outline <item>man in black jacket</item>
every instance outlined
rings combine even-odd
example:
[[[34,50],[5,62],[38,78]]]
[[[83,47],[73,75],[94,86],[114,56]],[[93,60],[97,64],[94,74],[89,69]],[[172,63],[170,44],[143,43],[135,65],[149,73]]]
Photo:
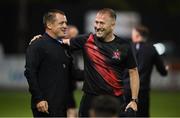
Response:
[[[140,88],[138,97],[139,99],[138,103],[138,107],[137,116],[140,117],[149,117],[149,107],[150,89],[150,80],[152,72],[153,66],[155,66],[158,71],[162,76],[166,76],[167,75],[167,71],[163,61],[153,45],[147,42],[149,31],[145,26],[139,25],[137,26],[135,26],[132,30],[132,41],[134,44],[135,48],[135,52],[138,65],[138,70],[140,78]],[[131,97],[130,93],[131,93],[129,86],[128,79],[125,81],[126,85],[126,98],[129,100]],[[128,78],[128,76],[125,77]]]
[[[29,86],[29,90],[32,95],[31,103],[31,107],[33,112],[33,116],[36,117],[45,117],[60,116],[65,117],[66,115],[66,111],[67,99],[69,84],[69,76],[68,76],[71,70],[72,60],[68,53],[67,48],[66,46],[62,44],[62,42],[61,38],[65,37],[66,33],[67,25],[67,20],[65,15],[63,11],[57,10],[50,10],[49,12],[45,14],[43,18],[43,22],[45,27],[45,32],[42,37],[42,40],[37,40],[33,42],[29,46],[27,50],[26,56],[25,75],[27,79]]]

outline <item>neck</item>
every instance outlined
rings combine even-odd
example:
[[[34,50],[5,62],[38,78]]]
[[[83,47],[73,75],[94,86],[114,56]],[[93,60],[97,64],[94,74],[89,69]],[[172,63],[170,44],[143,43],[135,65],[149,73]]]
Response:
[[[114,40],[115,37],[112,32],[111,34],[107,35],[104,40],[106,42],[110,42]]]
[[[57,39],[58,38],[55,34],[48,30],[46,30],[46,33],[51,37],[54,39]]]

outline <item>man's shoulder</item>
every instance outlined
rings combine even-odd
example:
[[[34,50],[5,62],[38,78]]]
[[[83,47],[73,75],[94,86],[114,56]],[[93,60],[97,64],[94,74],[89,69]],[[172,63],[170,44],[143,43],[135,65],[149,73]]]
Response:
[[[122,38],[116,35],[115,36],[116,40],[118,43],[125,44],[130,44],[131,43],[128,39]]]
[[[146,42],[143,44],[145,48],[151,50],[155,50],[155,45],[151,42]]]
[[[42,47],[45,43],[46,41],[44,37],[39,37],[41,38],[38,38],[31,42],[32,43],[28,46],[31,47],[37,47],[35,48]]]
[[[76,42],[86,42],[88,38],[89,38],[91,34],[81,34],[75,37],[70,40],[71,43]]]
[[[87,33],[85,34],[81,34],[76,37],[77,38],[82,38],[87,39],[90,35],[94,35],[91,33]]]

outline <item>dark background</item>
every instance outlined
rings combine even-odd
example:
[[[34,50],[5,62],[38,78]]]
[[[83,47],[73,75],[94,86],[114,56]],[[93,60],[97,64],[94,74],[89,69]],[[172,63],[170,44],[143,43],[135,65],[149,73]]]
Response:
[[[80,33],[84,33],[84,17],[85,13],[89,10],[97,10],[105,7],[109,7],[115,10],[122,11],[133,11],[138,12],[141,16],[142,20],[142,24],[148,26],[151,32],[152,42],[162,42],[166,43],[170,46],[168,50],[170,51],[167,54],[170,59],[177,60],[180,58],[179,48],[180,40],[180,32],[179,28],[180,16],[180,0],[143,0],[145,1],[137,0],[0,0],[0,23],[1,29],[0,34],[1,32],[0,42],[3,45],[5,54],[24,54],[29,41],[34,35],[43,33],[42,17],[45,12],[53,8],[57,8],[65,12],[68,19],[68,23],[75,25],[80,29]]]

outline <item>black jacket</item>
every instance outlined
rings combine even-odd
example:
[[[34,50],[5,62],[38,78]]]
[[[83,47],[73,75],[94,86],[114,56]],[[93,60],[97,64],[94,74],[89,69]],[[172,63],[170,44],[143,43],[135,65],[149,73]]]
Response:
[[[42,39],[34,41],[28,48],[27,51],[26,56],[25,75],[27,79],[29,86],[29,90],[32,95],[32,108],[35,108],[37,103],[38,102],[42,100],[47,100],[49,105],[49,110],[52,110],[63,109],[66,107],[67,97],[69,85],[69,74],[71,70],[72,60],[72,59],[68,53],[67,48],[67,47],[61,44],[56,40],[52,38],[47,34],[45,33],[42,38]]]
[[[163,76],[167,75],[167,69],[166,71],[165,66],[161,56],[158,54],[155,48],[151,43],[146,42],[142,42],[137,45],[139,45],[139,49],[135,49],[136,45],[134,45],[135,53],[137,61],[138,66],[138,70],[140,79],[140,90],[149,90],[150,88],[150,80],[152,72],[153,67],[155,66],[158,72]],[[127,79],[128,74],[127,73],[125,79],[126,77],[125,84],[126,88],[130,89],[129,84],[129,79]]]

